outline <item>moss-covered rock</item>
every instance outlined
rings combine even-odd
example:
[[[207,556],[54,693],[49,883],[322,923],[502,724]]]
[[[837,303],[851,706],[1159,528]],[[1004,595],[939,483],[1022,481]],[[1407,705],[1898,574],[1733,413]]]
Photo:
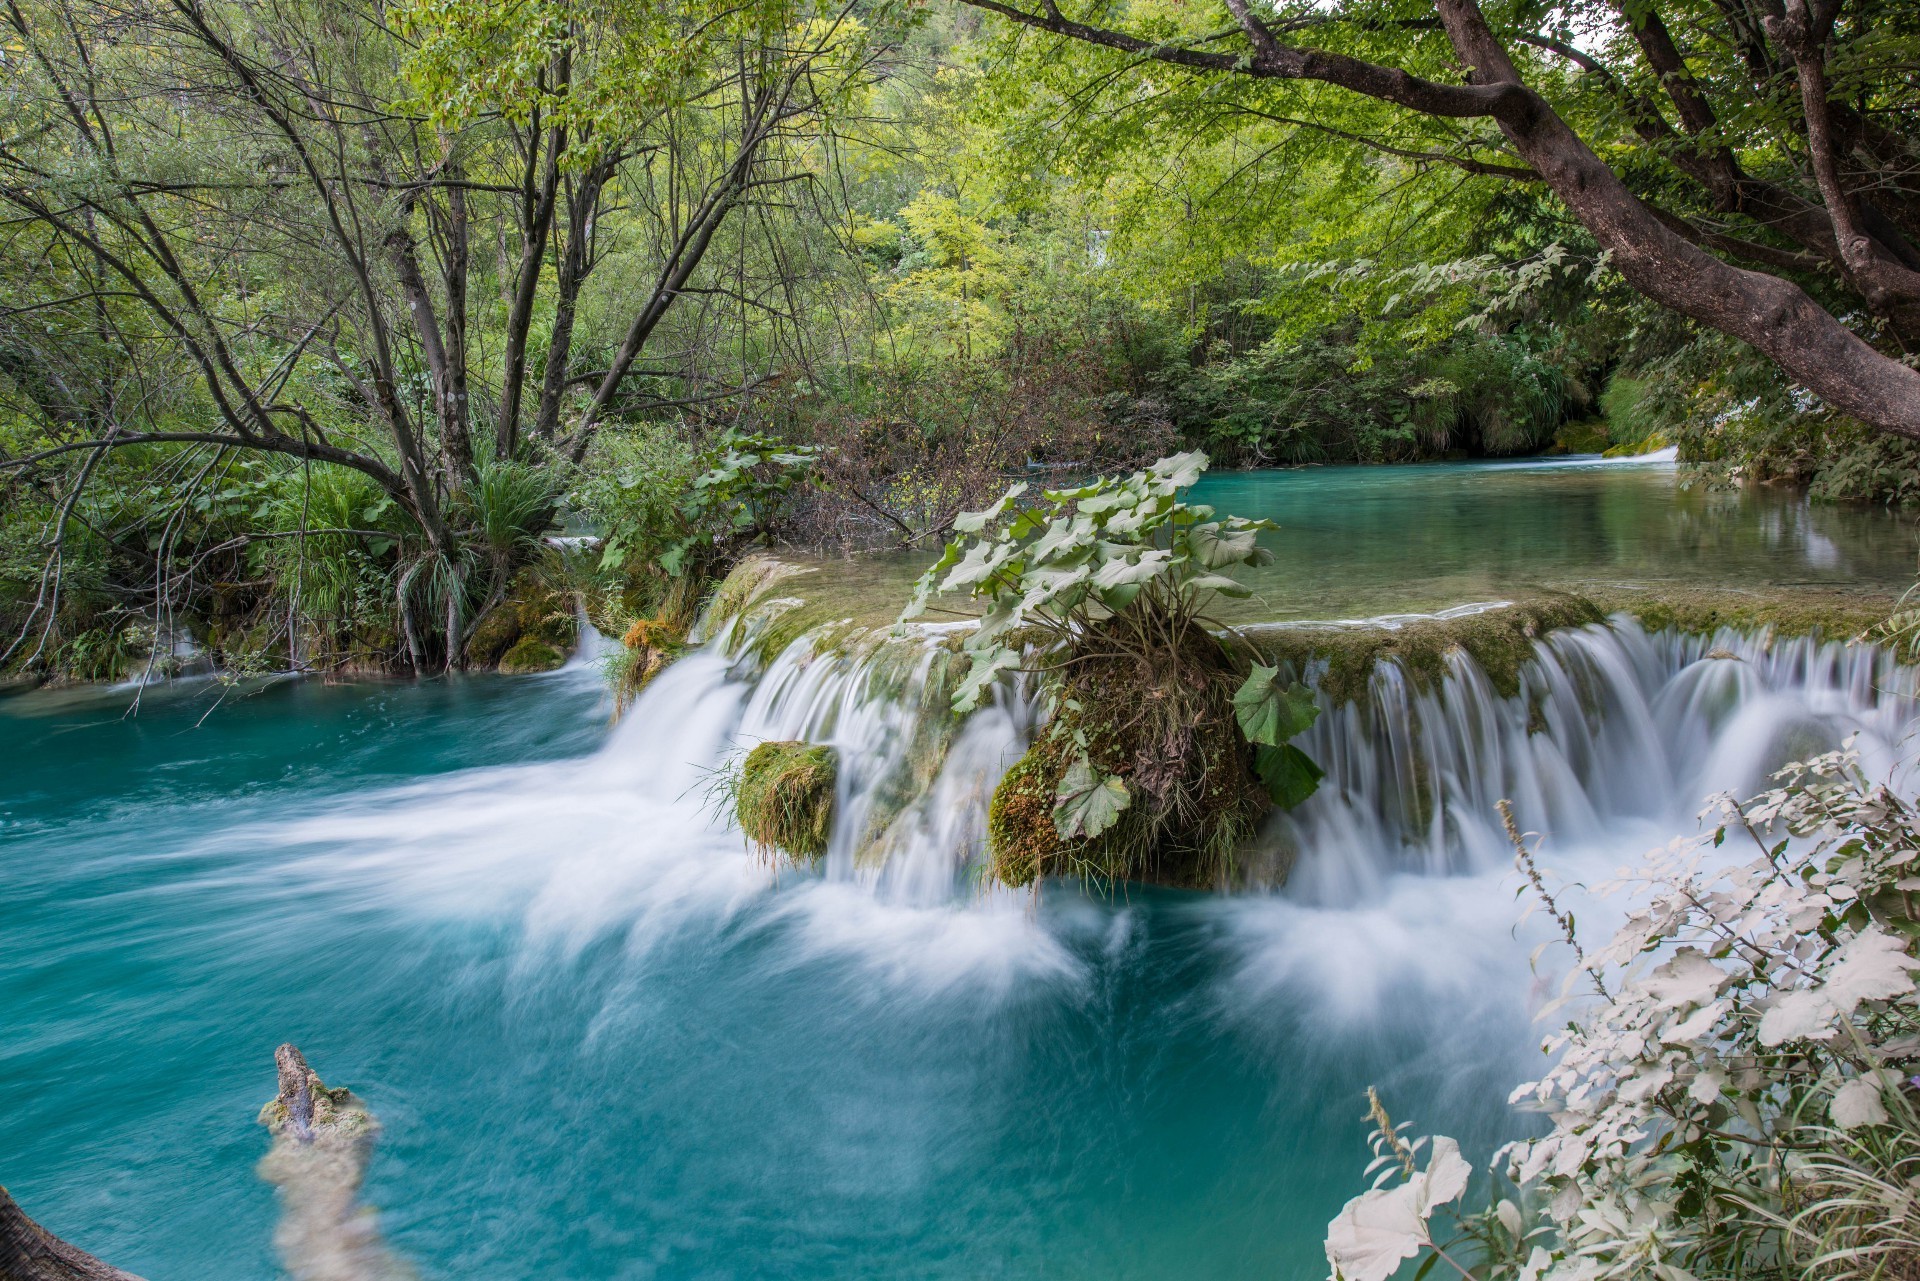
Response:
[[[1052,739],[1045,734],[1004,774],[991,799],[988,817],[988,840],[991,874],[1003,884],[1021,888],[1063,866],[1062,845],[1053,820],[1055,793],[1062,770],[1059,750]]]
[[[1211,887],[1226,880],[1240,845],[1273,803],[1254,771],[1254,751],[1240,732],[1231,701],[1246,672],[1217,637],[1196,627],[1185,634],[1177,653],[1133,649],[1103,635],[1097,622],[1074,657],[1055,666],[1048,679],[1056,684],[1056,715],[1027,753],[1005,776],[990,805],[989,832],[993,873],[1008,884],[1029,884],[1037,875],[1077,875],[1100,882],[1132,881],[1186,887]],[[1054,807],[1061,780],[1082,751],[1098,776],[1120,779],[1129,800],[1112,825],[1091,838],[1061,839],[1054,825]]]
[[[1480,666],[1497,692],[1509,696],[1519,691],[1521,668],[1533,657],[1535,642],[1553,630],[1604,621],[1607,613],[1591,599],[1567,593],[1548,593],[1536,598],[1476,613],[1411,621],[1392,627],[1373,625],[1291,625],[1245,629],[1244,633],[1269,662],[1285,663],[1301,676],[1319,665],[1318,689],[1336,704],[1365,698],[1376,664],[1393,661],[1416,687],[1428,688],[1446,674],[1449,654],[1461,650]]]
[[[778,851],[797,861],[815,862],[827,852],[834,816],[837,755],[831,747],[798,741],[776,741],[759,744],[745,757],[732,787],[736,818],[743,832],[763,853]]]
[[[567,655],[551,644],[532,636],[526,636],[514,644],[499,661],[497,670],[506,675],[531,674],[554,670],[564,665]]]
[[[1653,587],[1584,587],[1581,593],[1606,614],[1626,613],[1650,631],[1671,630],[1708,637],[1725,627],[1744,632],[1768,629],[1777,637],[1815,636],[1830,640],[1849,640],[1870,632],[1893,612],[1898,599],[1889,593],[1865,592],[1851,588],[1803,586],[1748,590],[1673,585]]]
[[[469,665],[484,667],[497,665],[506,672],[508,657],[521,652],[522,643],[532,641],[561,655],[561,662],[578,642],[577,602],[573,593],[565,587],[553,584],[540,564],[523,568],[512,579],[503,599],[477,622],[466,646]],[[549,670],[545,667],[519,667],[520,671]],[[532,657],[535,652],[530,646],[521,657]]]

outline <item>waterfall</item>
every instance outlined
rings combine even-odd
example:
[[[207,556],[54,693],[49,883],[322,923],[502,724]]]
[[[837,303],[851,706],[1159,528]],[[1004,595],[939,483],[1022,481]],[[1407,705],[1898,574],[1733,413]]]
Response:
[[[1376,667],[1366,699],[1324,710],[1301,744],[1328,772],[1320,791],[1297,811],[1270,819],[1251,873],[1294,862],[1286,893],[1305,903],[1346,906],[1377,894],[1385,878],[1397,873],[1437,876],[1480,873],[1511,863],[1494,804],[1511,798],[1521,825],[1566,846],[1590,846],[1624,830],[1687,832],[1709,793],[1757,791],[1778,767],[1856,737],[1869,770],[1884,773],[1900,762],[1919,707],[1914,673],[1877,647],[1724,630],[1711,637],[1647,631],[1624,614],[1608,623],[1553,633],[1538,644],[1516,695],[1502,698],[1466,652],[1450,653],[1447,672],[1431,689],[1416,689],[1392,663]],[[1033,709],[1009,688],[945,742],[929,729],[944,720],[921,697],[940,650],[924,639],[904,671],[898,653],[883,664],[872,646],[822,655],[802,636],[755,674],[749,661],[736,662],[733,677],[751,688],[734,745],[792,737],[833,744],[842,754],[838,825],[823,874],[868,885],[879,895],[922,904],[967,891],[982,846],[985,806],[998,777],[1023,749]]]

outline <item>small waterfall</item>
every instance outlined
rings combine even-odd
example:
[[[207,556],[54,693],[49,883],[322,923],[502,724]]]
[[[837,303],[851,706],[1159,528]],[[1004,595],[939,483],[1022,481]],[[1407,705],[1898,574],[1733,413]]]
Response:
[[[1833,747],[1855,734],[1868,769],[1883,774],[1901,762],[1917,710],[1915,674],[1879,648],[1724,631],[1710,638],[1648,632],[1623,615],[1610,623],[1554,633],[1539,644],[1517,695],[1501,699],[1465,653],[1452,653],[1447,674],[1432,690],[1414,691],[1395,666],[1376,668],[1367,701],[1326,710],[1301,745],[1328,769],[1328,782],[1297,813],[1276,818],[1273,835],[1299,857],[1288,891],[1306,901],[1334,906],[1366,898],[1393,872],[1476,873],[1507,865],[1511,856],[1493,806],[1511,798],[1522,827],[1547,834],[1561,847],[1599,844],[1626,826],[1689,832],[1706,796],[1719,791],[1753,792],[1782,764]]]
[[[1376,667],[1367,699],[1324,710],[1301,744],[1328,772],[1320,792],[1297,811],[1270,819],[1249,880],[1262,884],[1260,868],[1293,865],[1286,893],[1306,905],[1345,906],[1369,900],[1389,876],[1475,874],[1506,867],[1512,859],[1494,805],[1511,798],[1522,826],[1566,846],[1605,844],[1625,830],[1687,832],[1709,793],[1760,789],[1773,769],[1856,736],[1868,767],[1883,772],[1899,761],[1917,713],[1915,673],[1878,648],[1724,630],[1711,638],[1650,632],[1625,615],[1608,623],[1554,633],[1538,644],[1516,695],[1502,698],[1467,653],[1454,650],[1442,680],[1418,690],[1394,664]],[[948,656],[930,635],[915,643],[868,644],[818,652],[808,636],[795,641],[756,674],[751,659],[736,660],[732,677],[752,685],[734,741],[736,751],[770,739],[805,738],[840,750],[839,817],[824,875],[865,885],[886,900],[926,904],[969,893],[983,845],[985,808],[998,777],[1023,751],[1034,711],[1012,688],[954,730],[928,695],[940,687],[930,670]],[[645,699],[629,715],[648,717]]]

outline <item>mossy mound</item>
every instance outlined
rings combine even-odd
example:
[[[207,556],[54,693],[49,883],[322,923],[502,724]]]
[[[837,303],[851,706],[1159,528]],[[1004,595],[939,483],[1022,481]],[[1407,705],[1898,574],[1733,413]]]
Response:
[[[1417,620],[1391,628],[1383,626],[1277,626],[1247,629],[1245,635],[1269,661],[1285,664],[1304,676],[1315,663],[1325,664],[1317,683],[1321,692],[1337,704],[1365,698],[1376,663],[1394,662],[1417,688],[1429,688],[1446,674],[1450,652],[1461,650],[1476,662],[1497,692],[1508,697],[1519,691],[1521,670],[1534,655],[1534,643],[1555,629],[1605,622],[1606,612],[1591,599],[1567,593],[1550,593],[1513,605],[1455,617]]]
[[[1843,641],[1866,635],[1895,611],[1896,596],[1847,588],[1792,587],[1747,591],[1723,588],[1594,586],[1581,588],[1581,593],[1607,614],[1627,613],[1650,631],[1670,630],[1708,637],[1724,628],[1747,632],[1769,629],[1775,636],[1810,636]]]
[[[1273,803],[1254,771],[1254,752],[1239,730],[1231,699],[1244,676],[1217,637],[1196,627],[1186,635],[1178,652],[1147,657],[1119,653],[1120,646],[1102,641],[1097,624],[1077,660],[1054,666],[1059,710],[1025,756],[1004,776],[989,807],[990,855],[995,876],[1014,886],[1048,875],[1077,875],[1102,882],[1133,881],[1181,887],[1211,887],[1228,878],[1237,849]],[[1081,749],[1099,774],[1121,779],[1130,798],[1113,825],[1092,838],[1062,840],[1055,827],[1053,810],[1061,779]]]
[[[990,870],[996,879],[1011,887],[1025,887],[1047,872],[1062,866],[1062,844],[1052,818],[1057,784],[1063,769],[1058,748],[1050,737],[1044,734],[1004,775],[991,797],[988,819]]]
[[[555,670],[564,665],[567,657],[561,650],[535,637],[527,636],[518,641],[498,660],[498,671],[508,675],[531,674]]]
[[[467,642],[468,663],[482,667],[498,665],[504,673],[508,658],[530,640],[560,654],[562,663],[579,639],[575,596],[568,590],[552,585],[537,566],[526,567],[513,577],[503,600],[478,621]],[[519,671],[542,671],[550,667],[522,667]]]
[[[826,853],[832,829],[838,756],[831,747],[798,741],[776,741],[759,744],[746,757],[732,786],[736,819],[745,835],[762,851],[778,851],[798,861],[817,861]]]

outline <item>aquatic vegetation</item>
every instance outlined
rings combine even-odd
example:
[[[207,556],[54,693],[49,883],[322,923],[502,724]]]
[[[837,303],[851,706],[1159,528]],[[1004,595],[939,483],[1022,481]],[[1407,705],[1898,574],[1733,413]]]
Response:
[[[1589,1281],[1645,1277],[1733,1278],[1766,1275],[1843,1279],[1909,1276],[1920,1263],[1920,1216],[1910,1190],[1920,1162],[1920,1112],[1910,1083],[1920,1058],[1915,860],[1920,859],[1920,815],[1909,798],[1866,776],[1850,748],[1787,766],[1772,789],[1744,802],[1716,796],[1710,833],[1673,842],[1598,891],[1634,900],[1625,922],[1607,943],[1588,951],[1506,810],[1517,862],[1562,935],[1574,962],[1543,1020],[1583,995],[1589,1003],[1544,1042],[1554,1066],[1512,1095],[1550,1118],[1548,1134],[1504,1148],[1494,1168],[1517,1192],[1463,1221],[1457,1242],[1438,1243],[1430,1218],[1466,1189],[1466,1170],[1450,1140],[1434,1138],[1428,1171],[1416,1172],[1410,1145],[1376,1105],[1376,1153],[1402,1180],[1356,1197],[1330,1228],[1326,1247],[1337,1278],[1383,1281],[1405,1260],[1430,1249],[1468,1278]],[[1728,840],[1755,852],[1743,857],[1721,849]]]
[[[763,742],[747,753],[730,785],[735,815],[744,834],[764,854],[781,853],[797,862],[815,862],[825,854],[832,830],[838,761],[833,747],[798,741]]]

